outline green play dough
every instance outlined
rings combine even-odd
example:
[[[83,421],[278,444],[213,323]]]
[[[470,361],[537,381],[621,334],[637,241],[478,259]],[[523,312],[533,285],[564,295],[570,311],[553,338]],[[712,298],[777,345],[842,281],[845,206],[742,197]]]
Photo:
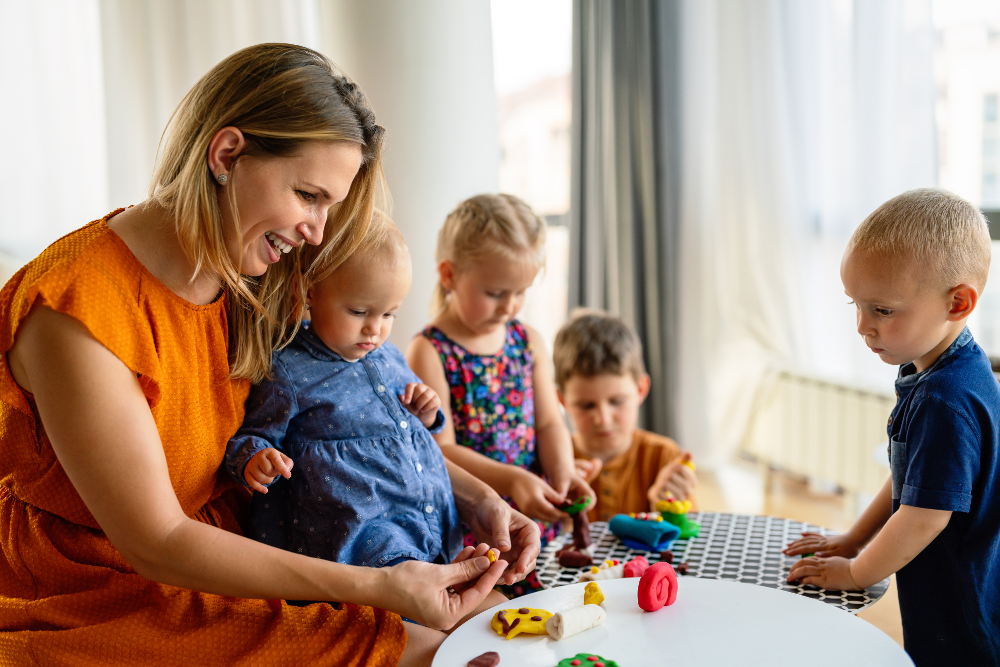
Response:
[[[700,525],[688,519],[686,514],[674,514],[666,512],[661,512],[662,519],[680,528],[681,532],[678,539],[687,539],[693,537],[698,537],[700,530]]]
[[[594,667],[599,664],[605,667],[618,667],[618,663],[612,660],[608,660],[590,653],[579,653],[575,656],[563,659],[554,667]],[[578,666],[572,664],[574,660],[580,661]],[[592,657],[596,657],[597,661],[587,660]]]
[[[584,496],[576,501],[575,503],[565,507],[561,507],[560,509],[570,515],[575,515],[587,507],[590,503],[590,496]]]

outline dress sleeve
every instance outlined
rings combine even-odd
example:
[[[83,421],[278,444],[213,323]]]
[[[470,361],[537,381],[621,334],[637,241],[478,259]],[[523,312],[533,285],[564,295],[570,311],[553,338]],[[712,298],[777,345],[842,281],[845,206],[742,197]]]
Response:
[[[980,429],[965,416],[938,398],[928,397],[912,408],[906,432],[906,442],[898,443],[904,447],[906,459],[905,473],[899,504],[929,509],[968,512],[971,506],[973,488],[979,473],[981,438]]]
[[[248,488],[244,475],[245,466],[253,456],[267,448],[272,448],[282,451],[282,443],[290,422],[299,412],[294,388],[287,370],[278,358],[273,363],[275,374],[273,379],[266,379],[252,387],[246,406],[246,412],[243,423],[228,443],[223,466],[230,478]]]

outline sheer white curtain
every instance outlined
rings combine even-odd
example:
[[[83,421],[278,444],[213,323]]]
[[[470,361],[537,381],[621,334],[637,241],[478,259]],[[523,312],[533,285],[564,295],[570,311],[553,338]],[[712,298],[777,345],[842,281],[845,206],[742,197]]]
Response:
[[[39,0],[31,2],[0,2],[0,124],[3,140],[0,163],[0,281],[5,281],[24,259],[34,256],[55,238],[106,212],[108,205],[108,189],[99,8],[97,0]]]
[[[935,184],[934,92],[932,73],[933,36],[929,0],[743,0],[684,0],[682,7],[683,127],[680,251],[680,322],[681,374],[678,407],[680,440],[706,463],[723,462],[740,442],[759,384],[771,370],[788,367],[854,382],[875,383],[889,391],[894,371],[865,350],[854,329],[854,312],[846,303],[839,280],[839,261],[850,232],[879,203],[907,189]]]

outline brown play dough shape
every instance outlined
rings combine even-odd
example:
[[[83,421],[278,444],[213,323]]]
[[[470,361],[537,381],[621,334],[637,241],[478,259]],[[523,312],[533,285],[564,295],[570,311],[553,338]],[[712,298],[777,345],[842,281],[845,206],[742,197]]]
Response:
[[[491,651],[482,654],[471,660],[467,663],[467,667],[496,667],[500,661],[499,653]]]

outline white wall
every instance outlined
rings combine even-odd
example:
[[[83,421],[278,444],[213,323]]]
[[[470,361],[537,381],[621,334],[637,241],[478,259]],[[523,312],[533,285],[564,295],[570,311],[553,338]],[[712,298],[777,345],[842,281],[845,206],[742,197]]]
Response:
[[[472,195],[498,189],[499,156],[491,44],[489,0],[321,0],[323,51],[362,87],[371,100],[379,124],[387,129],[386,174],[394,202],[393,218],[407,239],[413,259],[414,285],[397,319],[392,340],[402,350],[429,319],[427,312],[436,277],[434,257],[437,231],[447,215],[460,201]]]

